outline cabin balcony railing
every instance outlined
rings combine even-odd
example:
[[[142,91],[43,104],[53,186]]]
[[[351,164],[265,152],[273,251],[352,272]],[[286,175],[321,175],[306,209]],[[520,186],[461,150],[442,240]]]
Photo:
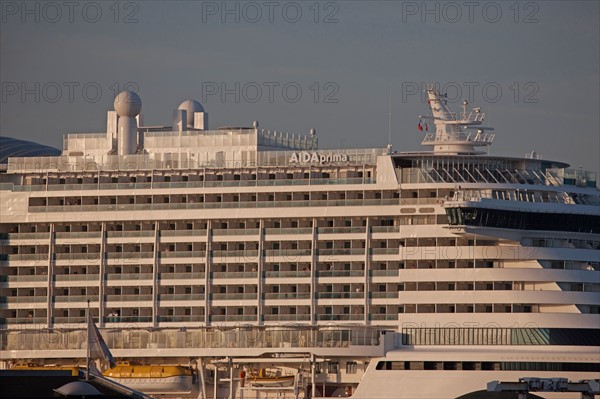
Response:
[[[0,276],[0,281],[3,281],[3,277],[6,282],[44,282],[48,280],[48,278],[47,274],[45,275],[16,275]]]
[[[143,231],[139,230],[141,231],[107,231],[107,237],[112,238],[118,238],[139,237],[154,237],[156,231],[152,230],[147,230]]]
[[[197,236],[206,237],[207,235],[207,230],[205,229],[200,229],[198,230],[160,230],[159,232],[161,237],[175,237],[182,236],[180,237],[187,236]]]
[[[260,233],[260,229],[256,228],[245,229],[241,228],[242,229],[213,229],[212,232],[213,236],[248,236],[257,235]]]
[[[265,228],[264,230],[266,235],[295,235],[312,234],[312,229],[311,227],[308,227],[304,228]]]
[[[349,234],[360,233],[364,234],[365,233],[366,227],[318,227],[317,229],[317,233],[320,234]]]
[[[6,256],[8,261],[33,261],[35,262],[48,261],[48,253],[38,253],[34,254],[9,254]]]
[[[320,299],[360,299],[364,298],[364,292],[320,292],[315,294],[315,298]]]
[[[205,315],[158,315],[157,319],[159,323],[168,323],[189,322],[205,322]]]
[[[0,303],[4,302],[5,303],[42,303],[47,301],[47,296],[44,294],[37,296],[12,296],[0,297]]]
[[[249,272],[211,272],[209,276],[213,279],[239,279],[250,278],[255,279],[258,277],[258,273],[256,271],[253,271]]]
[[[364,315],[362,314],[318,314],[317,316],[317,320],[322,321],[359,321],[364,320]]]
[[[211,322],[256,322],[257,320],[257,315],[210,315],[209,318]]]
[[[104,322],[109,323],[145,323],[152,322],[152,316],[108,316],[103,318]]]
[[[159,279],[165,279],[163,280],[172,279],[177,279],[196,280],[201,279],[202,281],[205,277],[205,273],[203,272],[183,272],[179,273],[160,273],[159,275]]]
[[[55,238],[58,239],[70,239],[91,238],[100,238],[103,232],[99,231],[92,231],[90,232],[56,232],[55,234]]]
[[[7,236],[8,239],[13,240],[24,240],[28,239],[43,240],[48,240],[50,236],[50,232],[24,232],[22,233],[9,233]]]
[[[305,278],[310,277],[311,273],[310,271],[267,271],[263,272],[264,277],[273,278]]]
[[[292,258],[302,256],[311,256],[311,249],[268,249],[263,252],[265,257],[283,257]]]
[[[206,256],[206,252],[204,251],[161,251],[160,253],[160,257],[163,258],[182,258],[186,257],[193,258],[205,258]]]
[[[373,292],[369,293],[369,298],[378,299],[398,299],[399,294],[397,293],[399,292]]]
[[[338,248],[336,249],[318,249],[318,256],[331,256],[356,255],[365,255],[365,248]]]
[[[310,314],[267,314],[262,316],[263,321],[269,322],[276,321],[283,321],[287,322],[296,321],[301,321],[308,322],[312,319]]]
[[[53,301],[58,303],[71,302],[85,302],[90,301],[97,302],[100,296],[96,295],[68,295],[66,296],[55,296],[53,297]]]
[[[127,295],[106,295],[104,296],[106,301],[109,302],[133,301],[152,301],[153,299],[153,295],[151,294],[131,294]]]
[[[369,274],[374,277],[397,277],[399,273],[399,270],[371,270],[370,269]]]
[[[195,301],[204,300],[205,296],[204,293],[194,293],[190,294],[159,294],[158,299],[160,301]]]
[[[317,277],[323,278],[324,277],[360,277],[364,276],[364,271],[362,270],[318,270],[316,273]]]
[[[106,275],[107,280],[152,280],[153,278],[153,274],[151,273],[111,273]]]
[[[134,190],[158,188],[165,189],[169,189],[216,187],[289,186],[322,185],[345,185],[376,184],[375,178],[352,178],[332,179],[315,178],[311,179],[282,179],[264,180],[250,179],[244,180],[196,181],[168,182],[104,183],[63,184],[33,185],[16,185],[12,183],[1,183],[0,190],[10,190],[14,192],[57,191],[103,190]]]
[[[302,299],[310,299],[310,292],[296,293],[288,292],[290,293],[263,293],[263,298],[266,299],[289,299],[287,300],[295,299],[293,300]]]
[[[92,212],[139,211],[174,210],[216,209],[273,208],[327,207],[342,206],[397,206],[401,204],[400,199],[347,199],[325,200],[280,201],[249,201],[227,202],[204,202],[139,204],[110,204],[88,205],[47,205],[29,206],[28,210],[33,213]]]
[[[210,299],[214,301],[219,300],[255,300],[259,297],[257,293],[214,293],[210,295]]]
[[[56,274],[53,276],[55,281],[96,281],[100,278],[99,274]]]

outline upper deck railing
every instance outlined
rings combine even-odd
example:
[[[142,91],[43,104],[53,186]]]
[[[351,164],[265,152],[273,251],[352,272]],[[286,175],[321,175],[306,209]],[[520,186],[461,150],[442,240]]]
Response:
[[[596,173],[587,171],[576,171],[568,169],[548,169],[544,171],[529,169],[504,169],[488,167],[481,167],[467,166],[424,168],[404,168],[398,169],[400,183],[472,183],[538,185],[559,187],[564,186],[570,186],[595,188],[597,183]]]
[[[349,149],[315,150],[300,150],[290,149],[286,151],[271,151],[259,150],[255,148],[245,152],[247,159],[240,155],[239,159],[221,159],[217,150],[213,153],[215,159],[196,159],[194,153],[188,152],[149,154],[86,156],[27,157],[14,157],[8,159],[8,173],[44,173],[49,172],[58,173],[76,172],[125,171],[192,169],[233,169],[278,166],[318,166],[324,164],[320,160],[320,155],[334,155],[338,156],[335,161],[327,161],[327,166],[340,165],[375,165],[377,156],[387,153],[387,148]],[[319,155],[318,160],[295,160],[292,155],[304,152]]]

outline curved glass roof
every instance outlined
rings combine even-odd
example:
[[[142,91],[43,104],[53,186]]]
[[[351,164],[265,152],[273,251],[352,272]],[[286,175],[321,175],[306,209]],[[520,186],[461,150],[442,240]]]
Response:
[[[9,157],[20,157],[43,156],[57,156],[61,154],[61,151],[56,148],[29,141],[21,140],[9,137],[0,136],[0,163],[7,163]]]

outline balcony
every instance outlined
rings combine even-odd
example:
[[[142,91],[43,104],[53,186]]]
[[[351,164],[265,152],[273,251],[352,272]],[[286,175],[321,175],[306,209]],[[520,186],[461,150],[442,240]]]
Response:
[[[159,279],[169,280],[173,279],[196,280],[204,280],[205,278],[205,273],[203,272],[183,272],[181,273],[160,273],[159,275]]]
[[[192,322],[205,322],[205,315],[161,315],[157,317],[158,322],[163,323],[171,323]]]
[[[161,251],[159,254],[160,258],[198,258],[205,259],[206,255],[206,251]]]
[[[67,261],[81,260],[94,262],[100,260],[101,254],[96,252],[91,253],[54,253],[54,259],[58,261],[61,260],[69,260]]]
[[[58,239],[83,239],[81,238],[88,239],[101,238],[101,231],[95,231],[91,232],[56,232],[55,234],[55,238]]]
[[[100,296],[96,295],[88,295],[90,296],[82,295],[68,295],[66,296],[57,296],[53,297],[54,302],[58,303],[73,302],[83,302],[92,301],[97,302]]]
[[[67,275],[54,275],[53,277],[55,281],[98,281],[101,275],[97,274],[69,274]]]
[[[213,229],[212,232],[213,236],[256,236],[260,234],[260,229],[256,228],[252,228],[248,229],[240,228],[242,229]]]
[[[14,296],[0,297],[0,303],[46,303],[48,299],[45,293],[44,295],[32,296]]]
[[[110,238],[131,238],[150,237],[154,237],[155,235],[155,231],[153,230],[146,230],[144,231],[108,231],[107,233],[107,237]]]
[[[256,322],[258,316],[256,315],[210,315],[209,318],[211,322]]]
[[[398,314],[369,314],[369,319],[375,321],[397,321],[398,319]]]
[[[364,275],[364,271],[362,270],[324,270],[322,271],[317,271],[316,273],[318,278],[331,277],[363,277]]]
[[[52,317],[52,320],[54,324],[82,324],[87,323],[87,320],[85,316],[81,316],[77,317]]]
[[[214,279],[256,279],[258,276],[258,272],[254,271],[249,272],[211,272],[210,277]]]
[[[309,299],[310,299],[310,292],[306,292],[298,293],[288,292],[290,293],[264,293],[263,296],[264,299],[274,299],[279,300],[284,299],[288,300]]]
[[[366,234],[366,227],[318,227],[317,231],[319,235],[320,234]]]
[[[9,233],[7,237],[10,240],[47,240],[51,237],[49,232],[24,232],[22,233]]]
[[[202,293],[197,293],[195,294],[159,294],[159,296],[158,300],[161,301],[197,301],[204,300],[206,296]]]
[[[339,248],[337,249],[318,249],[318,253],[319,257],[329,257],[330,260],[333,260],[335,256],[359,255],[365,255],[365,248]],[[329,259],[324,259],[327,260]]]
[[[153,274],[151,273],[112,273],[106,275],[108,281],[109,280],[152,280],[153,278]]]
[[[43,325],[47,324],[47,318],[45,317],[16,317],[12,318],[8,318],[3,320],[0,324],[8,324],[12,325],[19,324],[43,324]]]
[[[320,299],[364,299],[364,292],[319,292],[315,294],[315,298]]]
[[[48,279],[47,273],[46,275],[16,275],[0,276],[0,281],[15,282],[46,282]]]
[[[210,299],[213,300],[255,300],[259,297],[257,293],[214,293],[210,295]]]
[[[307,322],[311,321],[311,314],[269,314],[262,316],[263,321],[268,322],[282,322],[280,321],[290,322],[294,321],[298,322],[302,321]]]
[[[274,235],[295,235],[293,236],[301,235],[312,234],[312,230],[311,226],[306,228],[265,228],[265,236]]]
[[[363,321],[364,319],[364,315],[362,314],[318,314],[317,316],[317,320],[320,321]]]
[[[398,292],[373,292],[369,293],[369,298],[376,299],[398,299]]]
[[[308,278],[312,275],[310,271],[266,271],[264,272],[263,273],[264,277],[273,278]]]
[[[206,237],[207,235],[207,230],[203,229],[199,230],[160,230],[159,233],[161,237],[184,237],[195,236]]]
[[[148,323],[152,322],[152,316],[111,316],[109,317],[104,317],[103,319],[105,323]]]
[[[106,302],[130,302],[153,301],[153,294],[130,294],[128,295],[105,295]]]

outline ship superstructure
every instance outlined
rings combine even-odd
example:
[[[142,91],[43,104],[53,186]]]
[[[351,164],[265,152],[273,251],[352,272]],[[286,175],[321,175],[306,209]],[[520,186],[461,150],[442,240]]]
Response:
[[[83,358],[87,301],[115,357],[158,363],[191,363],[202,372],[198,389],[209,397],[233,396],[243,388],[266,396],[265,386],[244,384],[246,377],[274,367],[271,379],[294,375],[293,390],[307,396],[418,397],[419,381],[440,375],[440,387],[427,387],[425,397],[452,398],[485,388],[486,380],[545,375],[592,379],[600,370],[599,340],[600,302],[600,195],[594,173],[568,169],[568,165],[535,157],[511,158],[487,155],[477,149],[493,143],[493,129],[483,126],[485,114],[478,108],[454,115],[441,95],[431,88],[427,94],[435,133],[427,134],[423,143],[434,148],[431,152],[396,153],[387,148],[319,150],[315,131],[298,136],[260,129],[258,125],[209,129],[207,113],[198,101],[186,100],[174,113],[172,126],[143,126],[140,97],[131,92],[120,93],[107,117],[107,133],[66,134],[61,157],[10,158],[2,177],[0,285],[1,359],[73,363]]]

